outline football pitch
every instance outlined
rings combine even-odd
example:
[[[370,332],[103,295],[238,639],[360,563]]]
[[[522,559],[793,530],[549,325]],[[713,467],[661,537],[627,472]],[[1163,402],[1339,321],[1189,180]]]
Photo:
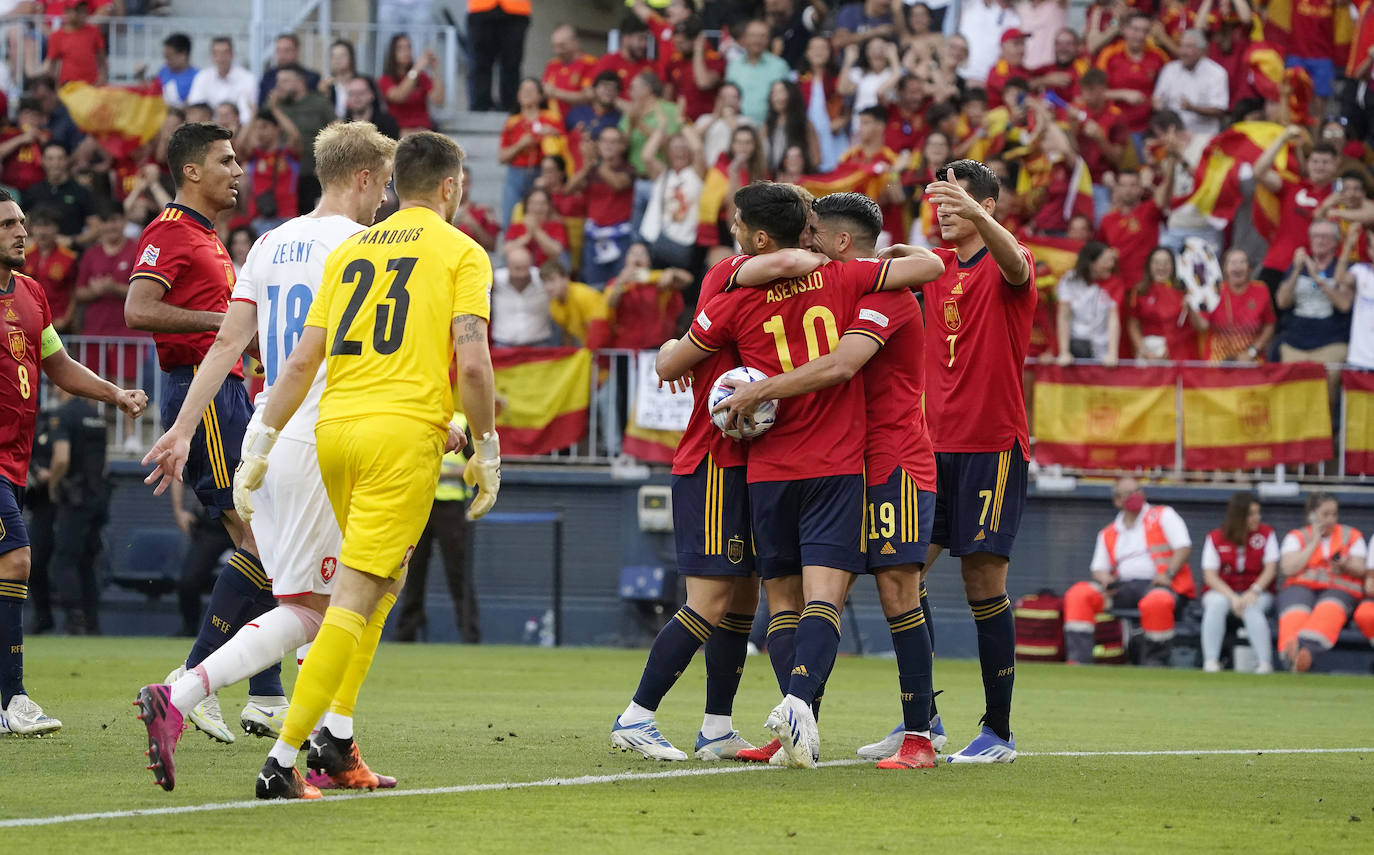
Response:
[[[1013,722],[1021,757],[1012,765],[883,772],[855,761],[854,747],[884,735],[897,720],[896,673],[891,660],[841,658],[828,686],[821,722],[823,768],[813,771],[703,763],[658,764],[610,749],[607,732],[637,681],[644,651],[383,644],[358,706],[358,741],[371,767],[401,779],[390,793],[331,795],[315,803],[254,802],[253,783],[270,743],[244,735],[228,747],[188,730],[177,753],[178,789],[165,794],[143,768],[144,731],[130,703],[139,685],[166,673],[190,645],[183,639],[31,638],[27,645],[28,688],[65,729],[49,738],[0,738],[5,787],[0,804],[0,839],[8,850],[40,853],[352,851],[405,852],[999,852],[1264,852],[1349,853],[1374,851],[1374,682],[1369,677],[1211,674],[1189,671],[1019,665]],[[935,679],[953,751],[970,739],[981,711],[981,685],[976,662],[939,661]],[[699,656],[658,711],[663,733],[689,753],[699,724],[704,680]],[[763,742],[762,720],[778,698],[766,657],[750,658],[735,709],[735,724],[750,741]],[[236,722],[246,691],[241,685],[220,695],[227,718]]]

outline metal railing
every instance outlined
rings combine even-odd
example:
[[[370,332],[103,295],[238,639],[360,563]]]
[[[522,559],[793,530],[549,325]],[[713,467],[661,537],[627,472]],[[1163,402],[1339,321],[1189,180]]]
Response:
[[[99,404],[98,409],[109,426],[109,455],[124,458],[141,457],[161,433],[158,407],[162,399],[164,374],[158,369],[153,340],[147,337],[70,336],[62,341],[71,357],[85,365],[98,375],[124,388],[142,388],[150,398],[147,410],[138,420],[128,419],[108,404]],[[46,410],[57,406],[58,398],[50,380],[44,375],[40,388],[40,407]]]

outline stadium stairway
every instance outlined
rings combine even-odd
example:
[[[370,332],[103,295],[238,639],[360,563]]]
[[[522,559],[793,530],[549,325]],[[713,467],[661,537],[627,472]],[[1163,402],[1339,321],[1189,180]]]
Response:
[[[441,129],[459,143],[467,155],[466,163],[471,172],[472,187],[467,188],[467,196],[475,202],[491,210],[499,220],[505,168],[498,160],[501,132],[507,118],[505,113],[493,112],[481,113],[460,111],[457,115],[442,124]]]

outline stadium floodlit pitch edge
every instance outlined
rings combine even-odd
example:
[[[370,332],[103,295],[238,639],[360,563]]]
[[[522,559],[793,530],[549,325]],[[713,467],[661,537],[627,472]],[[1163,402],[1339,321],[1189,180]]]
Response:
[[[402,789],[332,794],[324,799],[308,801],[252,800],[112,811],[0,820],[0,828],[44,826],[99,820],[262,808],[283,808],[293,805],[321,805],[361,798],[392,798],[548,787],[578,786],[640,780],[651,780],[723,774],[768,771],[782,768],[759,764],[738,765],[730,764],[644,773],[625,773],[542,779],[534,781],[499,782],[406,790]],[[1334,748],[1279,748],[1113,751],[1018,752],[1018,758],[1058,757],[1071,758],[1138,756],[1197,756],[1295,754],[1343,754],[1374,753],[1374,747],[1338,747]],[[872,763],[866,760],[854,759],[823,762],[820,767],[852,766]]]

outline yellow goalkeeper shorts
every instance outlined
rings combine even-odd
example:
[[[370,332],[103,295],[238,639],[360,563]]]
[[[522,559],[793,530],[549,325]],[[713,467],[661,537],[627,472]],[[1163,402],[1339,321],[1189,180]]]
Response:
[[[316,427],[317,450],[323,483],[343,535],[339,561],[348,567],[383,578],[399,578],[426,524],[434,500],[446,435],[429,424],[404,416],[380,415],[320,424]]]

